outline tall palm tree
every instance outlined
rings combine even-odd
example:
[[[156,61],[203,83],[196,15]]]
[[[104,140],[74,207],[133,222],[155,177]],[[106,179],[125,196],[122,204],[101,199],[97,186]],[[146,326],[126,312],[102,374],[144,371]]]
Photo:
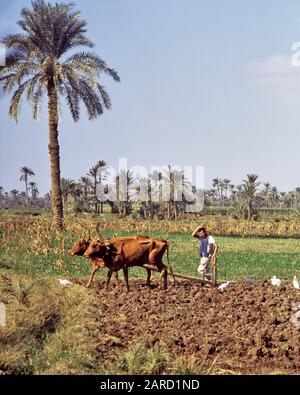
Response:
[[[72,179],[68,179],[62,178],[61,183],[61,187],[63,199],[64,210],[67,212],[68,210],[68,197],[72,194],[74,189],[76,185],[75,181]]]
[[[271,183],[269,182],[265,182],[263,183],[264,187],[263,194],[266,205],[266,207],[269,207],[269,194],[271,186]]]
[[[12,197],[12,199],[13,207],[17,207],[18,205],[18,195],[19,191],[15,189],[14,189],[10,191],[10,193]]]
[[[220,192],[221,178],[220,180],[217,176],[217,178],[214,178],[212,181],[212,187],[216,189],[217,198],[221,198]]]
[[[23,207],[26,208],[27,208],[27,197],[25,192],[23,191],[21,191],[19,195],[20,198],[23,203]]]
[[[21,19],[18,24],[24,32],[20,34],[7,35],[2,41],[12,53],[6,58],[6,65],[0,69],[0,79],[6,92],[10,92],[16,85],[17,88],[12,97],[8,114],[17,121],[19,114],[21,97],[26,93],[26,97],[33,105],[33,115],[34,119],[38,118],[42,96],[46,93],[48,104],[48,119],[49,151],[51,167],[51,190],[52,210],[57,229],[63,230],[63,208],[60,181],[60,160],[58,134],[59,112],[59,97],[64,96],[74,121],[78,121],[80,114],[80,100],[84,103],[90,120],[99,116],[103,113],[103,106],[107,109],[111,108],[110,98],[104,87],[98,81],[98,77],[103,70],[116,81],[120,80],[118,74],[93,52],[77,52],[66,58],[66,53],[78,46],[93,47],[92,43],[86,36],[86,22],[79,18],[80,13],[73,10],[73,4],[58,3],[53,5],[42,0],[32,0],[32,10],[24,7],[21,12]]]
[[[227,200],[228,195],[228,191],[230,186],[231,180],[229,179],[225,179],[227,178],[223,179],[223,181],[222,181],[224,186],[225,192],[225,197]]]
[[[37,187],[37,183],[35,182],[30,182],[29,184],[31,192],[31,197],[33,201],[36,199],[39,194],[38,188]]]
[[[241,191],[244,201],[245,206],[247,207],[248,215],[248,219],[252,221],[253,215],[253,204],[257,191],[258,185],[259,187],[260,182],[257,182],[258,176],[259,175],[251,174],[247,174],[247,176],[246,180],[243,180],[243,184],[241,186]]]
[[[123,170],[121,170],[119,174],[115,178],[115,182],[114,180],[115,185],[116,195],[116,200],[118,204],[119,214],[120,217],[124,217],[125,218],[129,211],[130,205],[130,199],[132,192],[131,190],[134,184],[135,180],[133,173],[129,171]]]
[[[93,188],[95,203],[95,213],[98,213],[99,201],[97,197],[97,189],[98,185],[102,183],[105,179],[107,175],[108,164],[103,160],[99,160],[89,171],[87,175],[93,179]],[[103,213],[103,203],[102,201],[100,205],[101,207],[101,213]]]
[[[95,166],[93,166],[86,175],[92,178],[92,183],[93,187],[92,188],[94,196],[95,213],[99,212],[98,211],[98,200],[96,195],[97,189],[97,178],[98,168]]]
[[[86,202],[87,200],[88,195],[89,191],[90,185],[90,180],[86,177],[81,177],[80,181],[82,185],[83,189],[83,197]]]
[[[296,204],[299,204],[300,202],[300,187],[296,187],[295,190],[295,200]]]
[[[4,199],[4,190],[3,186],[0,186],[0,200],[1,204]]]
[[[25,199],[27,211],[28,211],[29,207],[29,203],[28,188],[28,177],[34,176],[35,174],[32,169],[26,166],[23,166],[20,170],[21,175],[20,180],[20,181],[24,181],[25,185],[25,189],[26,199]]]
[[[103,186],[102,185],[104,180],[105,181],[107,178],[109,165],[103,160],[99,160],[96,165],[97,169],[98,186],[99,185]],[[101,200],[100,203],[100,213],[103,214],[103,200]],[[97,195],[97,190],[96,193]]]
[[[176,219],[178,218],[180,202],[182,202],[184,198],[184,194],[188,189],[190,184],[188,180],[187,180],[185,176],[184,171],[173,168],[168,164],[168,170],[164,171],[163,175],[163,179],[167,186],[166,193],[167,191],[167,196],[163,196],[166,203],[167,213],[167,219]]]

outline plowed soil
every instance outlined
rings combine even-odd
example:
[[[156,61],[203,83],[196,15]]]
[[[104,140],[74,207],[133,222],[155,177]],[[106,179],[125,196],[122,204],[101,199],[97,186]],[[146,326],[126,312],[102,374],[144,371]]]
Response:
[[[166,292],[157,287],[147,288],[142,280],[130,280],[131,290],[127,293],[124,283],[118,290],[112,286],[106,291],[104,281],[95,282],[93,290],[99,297],[99,333],[104,362],[112,357],[117,351],[124,351],[136,342],[143,342],[150,347],[157,343],[164,345],[175,358],[181,355],[194,355],[199,363],[203,363],[239,373],[250,373],[275,372],[300,373],[300,326],[296,323],[300,308],[300,291],[293,288],[292,284],[287,283],[280,287],[273,287],[269,281],[258,281],[250,286],[243,282],[232,282],[224,292],[194,282],[182,281],[176,285],[170,284]]]

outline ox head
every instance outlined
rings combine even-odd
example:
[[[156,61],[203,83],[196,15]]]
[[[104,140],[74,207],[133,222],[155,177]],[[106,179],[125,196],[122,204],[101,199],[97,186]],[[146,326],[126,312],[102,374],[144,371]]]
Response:
[[[101,241],[102,240],[98,240],[96,241],[92,241],[87,249],[84,254],[84,257],[89,258],[97,257],[102,258],[112,255],[114,251],[114,247],[110,242],[109,240]]]
[[[76,256],[74,255],[80,256],[84,255],[84,254],[88,248],[92,240],[83,238],[74,243],[73,247],[69,250],[69,252],[71,256]]]

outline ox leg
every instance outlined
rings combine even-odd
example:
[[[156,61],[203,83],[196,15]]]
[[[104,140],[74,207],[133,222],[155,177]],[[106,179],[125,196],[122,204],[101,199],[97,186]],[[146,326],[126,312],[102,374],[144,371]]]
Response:
[[[106,288],[107,290],[110,282],[110,281],[113,271],[111,270],[108,271],[106,286]]]
[[[150,286],[151,280],[151,275],[152,271],[150,269],[146,269],[147,271],[147,278],[146,285],[149,286]]]
[[[116,288],[119,288],[119,285],[118,272],[115,271],[114,273],[115,283]]]
[[[165,291],[167,288],[167,275],[168,275],[166,267],[162,270],[163,275],[162,273],[163,279],[163,287],[162,287]]]
[[[96,272],[97,271],[99,270],[99,266],[95,265],[93,265],[93,267],[90,278],[87,284],[87,287],[90,287],[93,280],[94,276]]]
[[[127,289],[127,291],[129,291],[129,287],[128,276],[128,267],[125,265],[123,268],[124,277]]]
[[[154,272],[152,269],[150,272],[150,282],[153,282],[155,279]]]

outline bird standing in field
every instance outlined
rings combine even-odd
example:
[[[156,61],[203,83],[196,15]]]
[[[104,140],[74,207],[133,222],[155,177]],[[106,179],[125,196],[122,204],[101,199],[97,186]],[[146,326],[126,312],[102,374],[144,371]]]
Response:
[[[227,283],[224,283],[219,286],[218,285],[218,289],[222,292],[228,287],[230,282],[225,282]]]
[[[300,286],[299,281],[298,281],[296,276],[294,276],[293,282],[292,282],[295,289],[300,289]]]
[[[280,278],[279,280],[276,276],[273,276],[271,280],[272,285],[275,286],[281,286],[283,282]]]
[[[62,279],[58,279],[59,283],[64,286],[67,286],[72,284],[73,283],[68,280]]]

